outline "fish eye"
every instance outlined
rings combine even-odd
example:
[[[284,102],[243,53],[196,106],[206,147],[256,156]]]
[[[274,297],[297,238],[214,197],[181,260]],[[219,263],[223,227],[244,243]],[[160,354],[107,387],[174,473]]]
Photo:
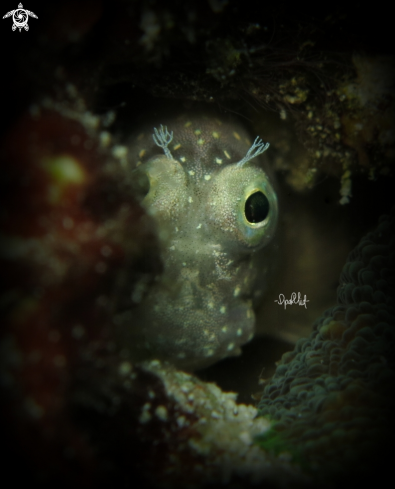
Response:
[[[262,222],[266,219],[268,215],[270,210],[270,206],[269,201],[266,195],[260,190],[256,190],[251,194],[248,197],[245,202],[245,207],[244,209],[245,217],[249,223],[254,224],[258,224]]]

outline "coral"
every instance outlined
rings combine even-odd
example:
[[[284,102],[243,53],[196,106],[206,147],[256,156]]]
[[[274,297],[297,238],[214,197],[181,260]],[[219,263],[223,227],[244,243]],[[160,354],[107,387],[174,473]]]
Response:
[[[310,479],[296,464],[290,462],[287,453],[278,457],[264,452],[253,442],[256,436],[268,430],[270,423],[265,419],[256,417],[257,411],[254,407],[236,403],[236,394],[223,392],[215,384],[202,382],[196,377],[175,369],[172,365],[154,360],[135,367],[125,362],[113,366],[115,371],[105,370],[100,380],[90,377],[91,383],[89,396],[84,385],[80,392],[77,385],[75,397],[80,419],[91,440],[100,452],[115,463],[115,471],[102,467],[101,476],[115,484],[126,479],[130,485],[139,476],[148,487],[197,488],[218,484],[234,487],[244,487],[261,483],[284,486],[307,485]],[[117,442],[112,442],[115,434]]]
[[[261,437],[261,446],[274,451],[286,447],[299,455],[317,480],[337,480],[346,474],[371,475],[375,466],[375,450],[379,445],[383,465],[387,458],[387,451],[392,442],[394,425],[393,418],[394,403],[393,388],[395,377],[393,358],[395,343],[394,321],[395,269],[395,207],[391,214],[382,216],[376,229],[365,236],[351,253],[340,277],[337,305],[329,310],[316,322],[309,338],[299,340],[293,351],[285,354],[279,363],[275,374],[265,387],[259,406],[260,415],[270,417],[275,423],[270,433]]]
[[[130,297],[131,293],[143,275],[148,286],[161,269],[153,225],[120,177],[123,162],[112,156],[112,146],[101,127],[102,120],[85,110],[77,110],[68,105],[48,100],[44,103],[32,105],[5,136],[2,152],[3,163],[2,196],[5,200],[1,220],[0,254],[2,266],[2,311],[5,317],[1,333],[1,386],[7,390],[7,399],[4,403],[5,419],[12,419],[18,427],[10,436],[13,443],[30,449],[32,464],[36,463],[35,471],[45,472],[47,466],[63,469],[70,461],[62,456],[65,449],[88,463],[83,469],[78,463],[69,473],[70,478],[87,477],[92,453],[71,420],[67,405],[76,365],[80,365],[81,359],[97,355],[99,351],[111,350],[112,311]]]

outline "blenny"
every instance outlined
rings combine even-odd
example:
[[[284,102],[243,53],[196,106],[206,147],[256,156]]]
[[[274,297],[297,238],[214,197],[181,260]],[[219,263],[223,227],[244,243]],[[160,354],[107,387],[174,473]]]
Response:
[[[192,116],[182,116],[166,120],[158,120],[131,137],[128,148],[133,185],[142,205],[156,223],[164,271],[146,292],[143,281],[132,294],[136,307],[118,322],[118,336],[122,344],[138,356],[169,360],[178,367],[193,370],[207,366],[225,357],[241,354],[240,346],[253,338],[255,317],[252,304],[263,295],[272,261],[269,244],[275,234],[278,216],[278,204],[272,176],[260,155],[269,147],[257,137],[253,143],[246,130],[237,122],[199,114]]]

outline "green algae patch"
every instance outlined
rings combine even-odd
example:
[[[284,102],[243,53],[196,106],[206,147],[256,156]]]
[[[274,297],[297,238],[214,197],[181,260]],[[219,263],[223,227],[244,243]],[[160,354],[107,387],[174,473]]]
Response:
[[[296,463],[303,470],[308,470],[309,466],[306,459],[302,454],[301,450],[284,437],[282,433],[277,430],[275,425],[266,432],[255,437],[254,441],[260,448],[277,457],[286,456],[290,458],[292,462]]]
[[[84,169],[76,159],[68,155],[63,155],[45,159],[41,162],[41,166],[49,177],[51,183],[48,187],[48,201],[52,204],[57,204],[61,202],[63,192],[71,186],[80,185],[86,182],[86,177]]]
[[[43,168],[48,172],[55,181],[59,184],[65,185],[70,184],[81,184],[84,182],[85,178],[84,172],[81,166],[76,159],[70,156],[66,155],[61,155],[63,156],[54,157],[44,160],[42,163]]]

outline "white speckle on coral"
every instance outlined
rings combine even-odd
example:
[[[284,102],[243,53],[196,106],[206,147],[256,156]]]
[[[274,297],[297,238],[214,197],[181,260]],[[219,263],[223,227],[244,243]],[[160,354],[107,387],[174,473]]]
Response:
[[[119,366],[119,370],[118,368],[119,373],[121,376],[125,376],[131,373],[132,369],[132,366],[130,362],[124,361]]]
[[[158,418],[163,421],[167,421],[168,417],[168,412],[166,407],[162,405],[160,405],[155,409],[155,413]]]
[[[101,131],[99,135],[101,148],[102,147],[105,148],[109,146],[111,142],[111,135],[109,132],[105,131]]]
[[[125,146],[119,145],[115,145],[112,150],[112,153],[114,157],[118,159],[122,159],[126,157],[128,153],[128,148]]]

